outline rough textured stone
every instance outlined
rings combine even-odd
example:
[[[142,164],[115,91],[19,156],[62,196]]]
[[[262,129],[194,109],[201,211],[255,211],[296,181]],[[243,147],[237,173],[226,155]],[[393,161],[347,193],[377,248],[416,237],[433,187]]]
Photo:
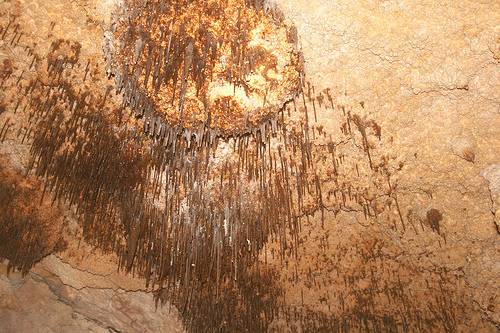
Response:
[[[500,327],[499,253],[500,189],[499,181],[500,145],[500,31],[498,27],[500,8],[498,1],[424,1],[274,0],[297,28],[305,58],[305,73],[317,89],[330,88],[338,104],[357,108],[356,112],[375,120],[382,129],[382,140],[373,154],[395,160],[392,180],[397,186],[397,196],[405,231],[400,225],[393,227],[392,220],[365,221],[362,211],[344,211],[339,214],[327,213],[322,229],[319,212],[303,226],[299,261],[282,270],[278,285],[285,290],[285,303],[329,316],[341,316],[346,310],[333,302],[340,293],[344,293],[349,311],[366,310],[354,301],[360,290],[371,290],[370,269],[376,273],[378,283],[397,290],[403,283],[404,290],[389,307],[380,294],[372,298],[377,305],[369,309],[371,314],[397,318],[405,300],[411,310],[428,311],[427,304],[434,304],[437,295],[449,299],[459,318],[453,329],[462,332],[497,332]],[[101,254],[75,236],[64,253],[47,257],[25,277],[0,270],[0,330],[11,332],[33,332],[182,331],[175,309],[166,307],[155,310],[151,295],[143,288],[143,281],[116,273],[117,260],[114,256]],[[48,35],[78,40],[86,56],[100,59],[104,28],[108,22],[114,0],[49,0],[26,0],[0,4],[17,13],[30,29],[30,37],[37,41],[39,49],[49,50]],[[28,147],[9,137],[0,147],[0,151],[8,156],[14,169],[22,171],[28,160]],[[339,133],[336,114],[318,113],[318,123],[335,136]],[[353,173],[347,179],[353,183],[370,183],[370,176],[358,177]],[[449,329],[437,324],[426,329],[437,333]],[[288,326],[277,320],[273,328],[281,332]],[[1,99],[8,100],[15,90],[0,92]],[[439,288],[444,275],[445,293]],[[391,214],[399,214],[393,204]],[[301,283],[295,283],[296,274],[300,276]],[[268,266],[279,265],[270,259]],[[399,272],[401,281],[391,272]]]
[[[491,165],[482,171],[481,174],[488,182],[491,200],[491,211],[494,216],[495,224],[496,224],[497,232],[500,232],[500,164]]]
[[[0,268],[0,281],[1,307],[0,316],[2,332],[139,332],[184,332],[176,309],[167,307],[156,309],[152,295],[143,289],[124,289],[122,285],[127,285],[126,280],[129,280],[129,288],[132,280],[123,276],[121,286],[113,276],[113,272],[102,274],[73,267],[52,254],[43,260],[25,278],[16,272],[6,276],[6,266],[2,264]]]
[[[394,156],[403,164],[397,175],[398,196],[404,216],[415,214],[424,220],[428,209],[435,208],[442,212],[441,230],[446,236],[446,242],[425,234],[417,235],[408,230],[404,233],[383,232],[388,237],[402,246],[404,250],[397,257],[398,262],[412,261],[415,268],[430,269],[442,268],[463,270],[466,292],[471,294],[475,306],[493,326],[488,327],[462,327],[461,331],[495,331],[499,324],[498,307],[499,288],[497,283],[500,267],[498,263],[498,202],[495,196],[497,177],[496,166],[499,160],[500,136],[500,71],[498,55],[500,49],[498,24],[500,5],[493,1],[478,2],[470,1],[443,3],[432,1],[299,1],[279,1],[287,17],[295,23],[298,29],[306,59],[305,67],[310,81],[320,87],[335,87],[340,102],[353,104],[364,101],[363,110],[381,126],[384,138],[391,137],[391,144],[383,146],[383,153]],[[356,231],[346,224],[344,217],[329,218],[329,224],[343,224],[344,239],[370,233],[372,228]],[[310,242],[306,242],[305,253],[312,253]],[[329,119],[320,117],[320,122],[325,123]],[[336,239],[337,230],[329,239]],[[489,185],[482,179],[481,175],[488,179]]]

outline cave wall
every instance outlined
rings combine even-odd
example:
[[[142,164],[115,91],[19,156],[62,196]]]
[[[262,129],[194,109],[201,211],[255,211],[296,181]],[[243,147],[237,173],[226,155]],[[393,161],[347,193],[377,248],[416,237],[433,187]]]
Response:
[[[278,1],[286,14],[297,26],[304,51],[306,73],[316,86],[335,90],[340,103],[351,104],[364,103],[359,109],[380,125],[385,137],[390,139],[380,152],[397,160],[401,168],[394,173],[403,220],[409,222],[405,231],[386,228],[381,232],[388,261],[395,260],[401,265],[420,271],[419,279],[431,278],[433,273],[442,269],[459,274],[464,285],[456,289],[464,290],[482,318],[498,328],[498,259],[499,211],[498,201],[499,125],[499,59],[498,4],[493,1],[480,2],[392,1]],[[377,226],[360,227],[364,222],[362,214],[345,214],[330,231],[330,240],[340,234],[347,249],[365,239],[371,239],[379,232]],[[310,240],[315,237],[319,247],[323,232],[309,237],[303,251],[313,258],[319,256],[320,250],[312,250]],[[325,259],[315,266],[319,277],[329,281],[334,274],[324,274],[325,267],[336,267]],[[442,215],[438,230],[429,227],[429,213],[433,208]],[[496,330],[476,324],[455,329],[459,331]],[[321,125],[329,126],[329,114],[319,115]],[[324,286],[312,297],[317,304]],[[347,266],[353,265],[348,257],[339,260]],[[411,221],[418,226],[412,231]],[[304,258],[304,266],[312,262]],[[392,244],[400,250],[391,250]],[[429,299],[423,296],[421,303]]]
[[[269,253],[262,253],[262,261],[280,273],[275,283],[282,289],[285,306],[299,311],[302,317],[276,319],[269,330],[292,331],[300,327],[315,331],[332,331],[354,318],[372,328],[388,331],[394,322],[408,320],[409,331],[452,332],[497,332],[500,320],[498,306],[500,195],[500,152],[499,75],[500,39],[498,25],[500,6],[496,1],[439,2],[435,1],[275,1],[297,28],[304,56],[306,77],[318,91],[329,88],[336,104],[375,121],[380,126],[382,138],[368,137],[374,160],[389,160],[390,190],[381,187],[385,180],[376,173],[361,170],[361,177],[351,170],[344,175],[347,182],[365,186],[381,197],[396,198],[396,203],[384,208],[380,218],[368,219],[358,210],[317,213],[304,220],[298,258],[284,266]],[[114,254],[101,252],[81,240],[76,219],[71,211],[63,206],[53,214],[50,200],[39,206],[53,222],[48,231],[54,235],[54,225],[64,226],[62,234],[65,245],[59,248],[53,239],[44,247],[42,259],[27,275],[6,271],[11,268],[6,262],[0,266],[0,329],[7,332],[73,332],[77,331],[178,332],[183,330],[177,310],[164,306],[156,310],[153,297],[141,279],[116,271],[118,260]],[[38,54],[47,54],[54,39],[74,40],[81,44],[81,56],[102,64],[102,39],[114,1],[68,1],[10,0],[0,4],[0,12],[17,15],[25,34],[20,41],[35,42]],[[23,175],[29,163],[29,147],[22,137],[11,132],[0,144],[3,166]],[[5,74],[10,66],[4,59],[14,59],[14,72],[29,71],[31,65],[11,45],[11,34],[0,40],[0,63]],[[20,124],[27,115],[15,115],[16,85],[0,89],[0,129],[7,118]],[[339,139],[339,116],[326,109],[318,108],[316,125]],[[103,64],[91,69],[94,80],[85,83],[95,90],[105,90],[108,83]],[[360,143],[350,142],[342,150],[354,162],[366,158],[356,151]],[[2,181],[21,185],[5,176]],[[325,177],[324,192],[331,186]],[[2,18],[2,28],[9,22]]]

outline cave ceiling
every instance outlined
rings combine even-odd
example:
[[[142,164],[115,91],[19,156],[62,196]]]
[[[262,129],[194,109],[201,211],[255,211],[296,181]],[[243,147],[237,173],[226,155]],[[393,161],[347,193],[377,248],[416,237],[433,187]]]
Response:
[[[336,21],[329,11],[347,13],[345,8],[314,9],[301,1],[225,0],[173,0],[67,1],[7,0],[0,3],[0,257],[6,259],[6,273],[49,279],[35,268],[59,257],[75,264],[96,252],[113,259],[109,265],[118,274],[135,278],[159,309],[174,307],[183,331],[200,332],[495,332],[498,327],[497,288],[475,292],[498,283],[498,223],[494,182],[498,180],[498,141],[493,130],[484,134],[490,143],[482,143],[464,134],[451,142],[449,158],[437,172],[427,165],[448,149],[423,140],[435,134],[429,129],[445,121],[424,111],[451,100],[458,104],[477,89],[478,100],[494,93],[478,91],[473,80],[437,84],[438,88],[415,88],[408,94],[391,85],[404,61],[388,50],[391,44],[376,49],[375,40],[386,38],[360,28],[333,34],[358,52],[365,52],[378,61],[349,58],[338,60],[314,34],[329,34],[320,25]],[[447,172],[447,166],[460,164],[461,171],[477,167],[476,199],[456,183],[455,172]],[[488,278],[478,278],[472,265],[482,260],[481,253],[490,253],[480,268],[494,265]],[[496,44],[483,54],[498,72],[498,32]],[[120,328],[114,331],[147,331],[140,325]],[[388,66],[385,79],[378,78],[380,66]],[[427,95],[429,99],[411,109],[410,104]],[[485,122],[498,125],[498,113]],[[467,224],[462,218],[478,221],[482,225]],[[353,88],[368,80],[365,90]],[[487,66],[466,63],[475,69]],[[496,76],[484,80],[499,83]],[[466,119],[469,112],[456,111]],[[359,36],[354,46],[348,41]]]

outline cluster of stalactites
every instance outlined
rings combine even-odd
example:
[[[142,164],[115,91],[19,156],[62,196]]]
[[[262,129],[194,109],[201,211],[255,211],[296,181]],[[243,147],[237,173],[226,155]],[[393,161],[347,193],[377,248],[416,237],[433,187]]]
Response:
[[[78,47],[69,47],[70,55],[53,57],[64,46],[72,43],[59,41],[54,43],[46,65],[51,84],[45,85],[37,77],[24,88],[26,98],[21,99],[16,108],[28,110],[28,118],[32,125],[27,136],[32,144],[33,170],[46,181],[45,194],[51,193],[54,201],[65,201],[75,208],[82,221],[84,238],[101,248],[118,252],[121,267],[145,277],[149,285],[159,290],[158,297],[162,300],[172,300],[193,318],[203,305],[202,299],[227,299],[226,288],[239,293],[249,275],[249,267],[254,267],[269,239],[280,245],[274,253],[277,258],[296,254],[301,217],[323,207],[322,185],[315,169],[315,153],[310,139],[320,135],[317,131],[310,132],[308,119],[316,116],[316,108],[334,103],[329,93],[316,99],[313,86],[303,87],[304,93],[289,104],[286,110],[249,133],[226,140],[214,135],[213,137],[189,135],[173,130],[166,135],[168,144],[153,135],[154,131],[146,127],[144,131],[133,129],[134,120],[126,115],[126,108],[116,108],[109,100],[109,93],[79,89],[68,77],[78,77],[85,81],[89,75],[90,62],[74,62]],[[287,129],[288,112],[303,114],[305,121]],[[349,121],[366,130],[367,125],[362,120],[348,117],[345,127],[346,134],[352,134]],[[342,161],[332,151],[333,164],[337,171]],[[255,311],[268,311],[267,305],[260,305]],[[342,197],[346,200],[348,189],[342,190]],[[216,308],[221,312],[228,308]]]
[[[228,5],[214,1],[161,1],[148,1],[142,5],[136,1],[127,1],[119,7],[116,21],[107,36],[105,50],[109,73],[115,76],[117,89],[123,93],[126,102],[138,117],[144,118],[148,132],[167,144],[172,137],[166,135],[167,128],[173,129],[176,137],[187,128],[198,138],[203,137],[200,133],[210,129],[210,142],[214,137],[246,134],[257,126],[275,116],[286,101],[292,98],[298,93],[301,68],[299,51],[292,52],[288,70],[294,71],[296,79],[290,84],[289,91],[279,105],[266,105],[266,97],[262,95],[263,105],[247,111],[247,116],[237,115],[240,119],[231,117],[238,107],[223,99],[215,106],[208,106],[209,86],[216,74],[224,76],[223,80],[243,89],[248,93],[247,76],[259,66],[273,66],[276,60],[267,50],[249,48],[250,29],[258,22],[259,14],[274,17],[277,24],[282,24],[282,18],[277,8],[262,1],[252,1],[234,0],[243,7],[239,10],[236,25],[221,20]],[[198,25],[184,15],[195,7],[202,17],[221,23],[212,27],[202,24]],[[292,31],[283,43],[296,44],[296,33]],[[245,20],[245,11],[257,11],[253,18]],[[222,73],[215,73],[217,65],[223,67]],[[221,65],[221,58],[226,59],[227,65]],[[227,104],[228,110],[221,107]]]
[[[27,141],[31,143],[32,169],[46,182],[42,194],[34,194],[31,188],[24,197],[9,184],[0,182],[1,207],[6,207],[0,218],[0,234],[30,241],[24,248],[11,237],[6,238],[0,256],[11,258],[12,265],[26,272],[43,255],[57,249],[59,243],[45,244],[46,232],[54,219],[38,220],[38,210],[34,205],[50,195],[53,202],[64,201],[74,208],[81,219],[84,238],[102,249],[113,251],[119,255],[121,267],[145,277],[148,283],[158,290],[157,297],[163,301],[173,301],[183,313],[191,331],[211,329],[215,331],[265,331],[279,310],[292,328],[299,321],[304,330],[342,332],[352,327],[374,331],[395,330],[411,321],[418,328],[455,330],[458,308],[449,302],[449,291],[441,289],[445,280],[435,279],[442,291],[427,303],[429,312],[414,307],[401,282],[397,271],[392,272],[397,283],[378,287],[371,265],[348,276],[347,281],[370,279],[377,287],[354,291],[353,295],[339,294],[337,298],[325,301],[329,308],[335,301],[343,306],[348,296],[364,301],[345,317],[319,315],[300,308],[280,308],[281,291],[273,285],[273,275],[259,268],[259,256],[270,239],[278,243],[277,258],[296,254],[302,216],[324,208],[335,212],[357,203],[365,217],[377,217],[377,209],[366,199],[364,189],[355,188],[341,178],[345,157],[334,142],[329,141],[324,149],[311,143],[322,131],[310,130],[309,118],[317,120],[317,107],[343,114],[340,131],[350,140],[354,138],[357,130],[368,168],[375,171],[379,168],[368,136],[374,134],[380,141],[381,129],[377,124],[335,106],[329,91],[316,94],[312,85],[302,87],[303,93],[277,116],[232,139],[223,139],[216,130],[167,127],[144,102],[130,83],[119,83],[125,93],[125,102],[134,112],[144,113],[144,130],[136,130],[130,125],[138,123],[127,116],[127,107],[118,108],[109,101],[110,91],[89,90],[83,86],[90,76],[91,61],[79,62],[80,50],[78,43],[61,40],[55,41],[48,56],[40,56],[31,48],[21,49],[17,44],[23,34],[18,24],[10,20],[7,26],[0,28],[0,38],[29,60],[29,72],[44,58],[48,76],[35,77],[22,87],[24,71],[18,75],[6,64],[0,77],[1,86],[16,85],[22,93],[9,109],[27,116],[30,126],[18,128],[17,135],[21,142]],[[406,304],[400,316],[365,316],[374,300],[374,291],[394,304]],[[0,126],[0,142],[11,138],[15,131],[12,119],[7,118]],[[330,183],[323,179],[316,168],[322,160],[332,168]],[[305,122],[286,128],[288,112],[303,114]],[[316,281],[316,274],[310,271],[303,284],[330,286],[330,281]],[[378,253],[361,253],[364,263],[377,257]],[[36,215],[18,217],[19,207]],[[403,224],[397,198],[389,192],[388,198],[394,201]],[[390,261],[374,261],[377,268]],[[355,169],[359,178],[360,172],[356,163]],[[345,256],[340,247],[339,256]]]
[[[223,285],[237,283],[246,273],[246,268],[256,262],[261,250],[270,237],[282,243],[281,253],[292,250],[297,234],[300,213],[292,177],[307,179],[310,143],[306,142],[304,132],[288,133],[282,125],[282,119],[271,119],[247,134],[226,140],[216,136],[212,137],[180,134],[173,129],[164,137],[171,137],[166,141],[152,139],[153,130],[137,131],[127,123],[126,109],[115,108],[109,100],[109,90],[101,93],[78,89],[67,77],[80,77],[85,81],[89,75],[89,62],[75,64],[73,56],[52,57],[60,51],[61,45],[72,45],[65,41],[53,43],[46,65],[51,84],[45,86],[38,78],[32,79],[24,89],[26,97],[19,104],[27,110],[33,136],[28,136],[31,143],[32,168],[45,182],[44,195],[53,195],[53,201],[66,201],[81,216],[84,238],[103,249],[116,251],[120,255],[122,268],[141,274],[152,287],[187,297],[194,286],[210,289],[202,291],[217,298]],[[302,155],[307,159],[297,163],[285,150]],[[314,189],[305,186],[301,191],[310,191],[313,196]],[[276,150],[271,141],[282,142]],[[207,281],[216,281],[213,286],[207,287]],[[217,156],[224,149],[227,157]]]

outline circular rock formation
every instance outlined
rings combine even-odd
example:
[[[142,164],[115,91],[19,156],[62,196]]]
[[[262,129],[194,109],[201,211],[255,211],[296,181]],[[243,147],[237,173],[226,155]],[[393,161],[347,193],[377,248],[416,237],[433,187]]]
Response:
[[[296,28],[285,22],[280,11],[262,1],[236,0],[193,0],[155,1],[125,0],[119,6],[117,17],[108,36],[107,54],[111,70],[116,76],[119,89],[123,89],[127,101],[138,114],[150,119],[151,115],[156,115],[147,125],[151,134],[159,134],[163,125],[184,129],[210,128],[225,136],[245,133],[271,118],[290,100],[298,94],[301,85],[302,65],[301,55],[297,48]]]

